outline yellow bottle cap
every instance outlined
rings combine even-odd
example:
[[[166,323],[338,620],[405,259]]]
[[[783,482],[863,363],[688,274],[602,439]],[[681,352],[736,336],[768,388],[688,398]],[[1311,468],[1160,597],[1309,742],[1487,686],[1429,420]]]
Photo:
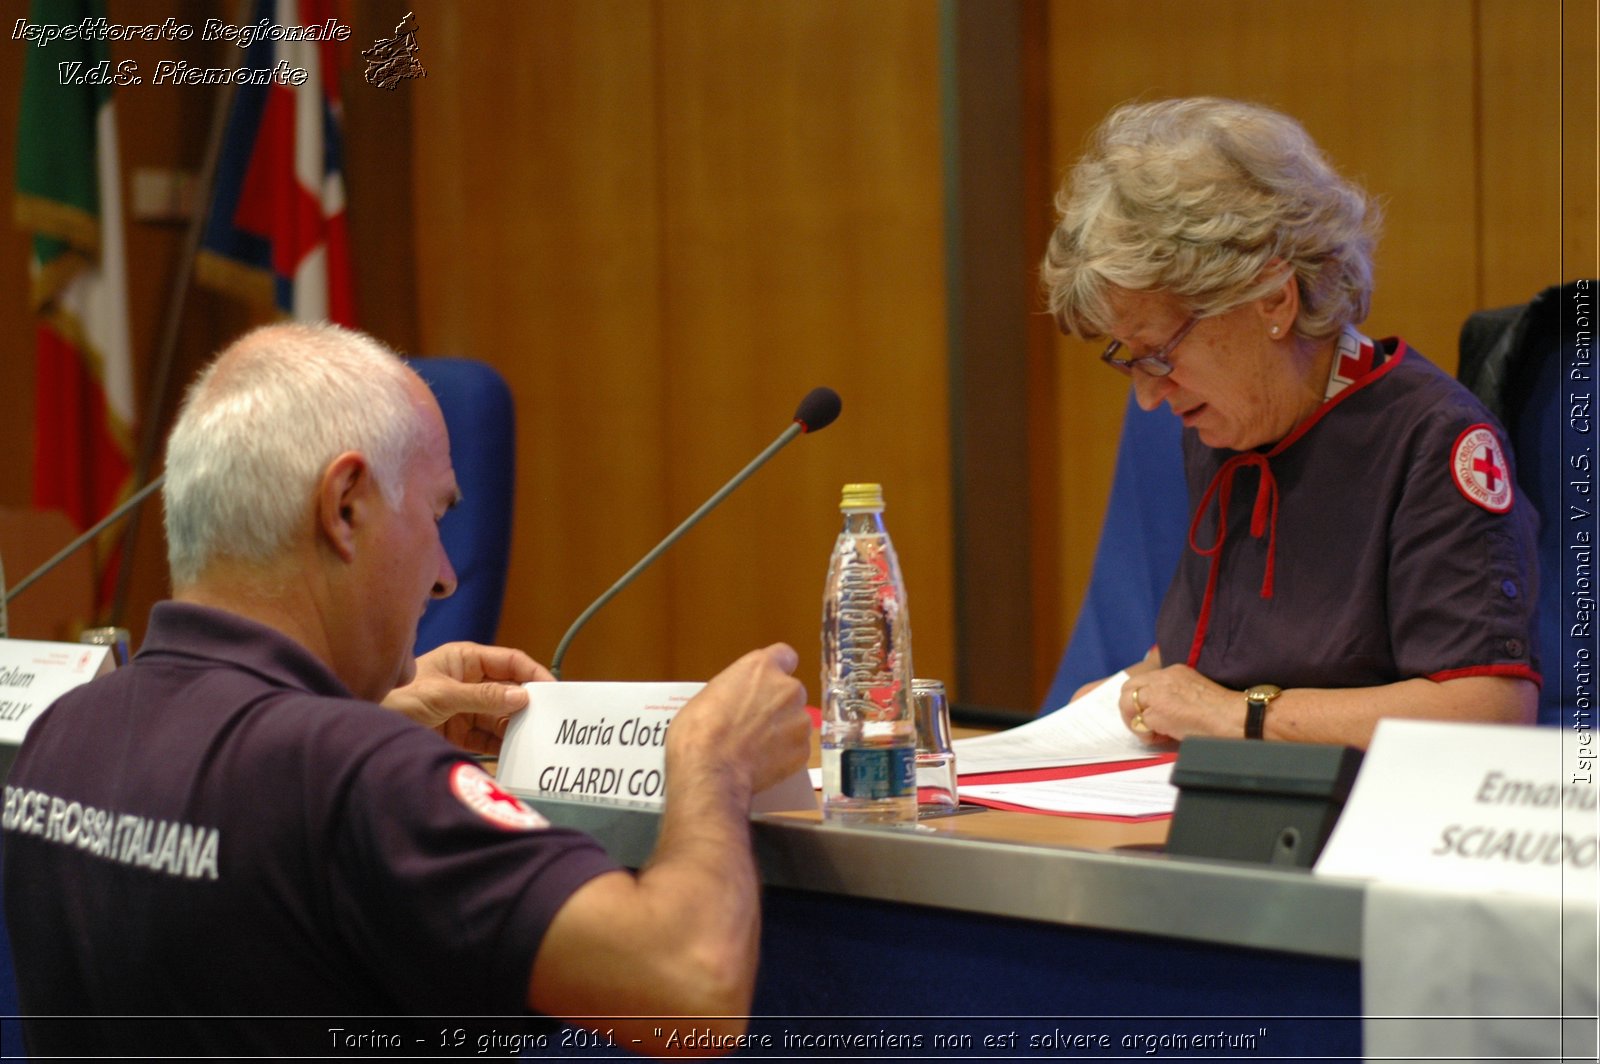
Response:
[[[882,485],[877,483],[857,483],[843,485],[840,507],[841,511],[867,510],[880,511],[885,508]]]

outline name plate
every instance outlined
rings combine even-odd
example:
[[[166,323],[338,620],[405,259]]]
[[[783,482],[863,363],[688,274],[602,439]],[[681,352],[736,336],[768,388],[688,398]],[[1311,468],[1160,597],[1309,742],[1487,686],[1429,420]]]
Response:
[[[1379,724],[1342,815],[1316,865],[1315,872],[1437,888],[1491,891],[1594,901],[1597,885],[1597,791],[1592,772],[1581,771],[1561,728],[1384,720]]]
[[[542,682],[523,685],[531,697],[527,709],[513,717],[503,741],[496,778],[507,789],[564,798],[626,801],[661,808],[665,799],[665,744],[668,727],[678,711],[705,687],[699,683]],[[769,812],[816,808],[815,795],[803,768],[782,783],[755,796],[752,811]]]
[[[67,691],[111,670],[114,666],[110,646],[11,639],[0,639],[0,744],[20,745],[34,719],[57,698]]]

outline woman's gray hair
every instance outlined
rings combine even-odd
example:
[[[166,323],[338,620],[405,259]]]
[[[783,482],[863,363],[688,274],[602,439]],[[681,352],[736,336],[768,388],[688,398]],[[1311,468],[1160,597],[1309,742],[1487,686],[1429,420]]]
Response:
[[[402,360],[369,336],[332,325],[277,324],[257,329],[236,341],[205,369],[189,389],[167,444],[164,515],[173,587],[192,585],[213,560],[224,557],[261,563],[275,559],[307,520],[315,486],[328,464],[341,453],[352,450],[363,454],[386,502],[398,508],[404,492],[403,468],[422,437],[423,422],[407,388],[409,371]]]
[[[1297,282],[1301,307],[1293,329],[1303,337],[1324,338],[1367,317],[1372,286],[1372,256],[1382,213],[1360,188],[1338,176],[1298,122],[1260,105],[1215,98],[1191,98],[1120,106],[1104,120],[1056,198],[1059,216],[1040,272],[1050,311],[1064,331],[1085,336],[1105,335],[1111,322],[1108,288],[1172,293],[1198,317],[1220,314],[1273,291],[1292,273]],[[1268,269],[1278,259],[1285,269]]]

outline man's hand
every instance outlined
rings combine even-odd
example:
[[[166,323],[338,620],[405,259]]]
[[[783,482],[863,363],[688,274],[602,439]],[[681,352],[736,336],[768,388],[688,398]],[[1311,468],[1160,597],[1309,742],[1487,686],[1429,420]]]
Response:
[[[745,655],[713,678],[676,716],[668,731],[668,775],[671,780],[674,765],[724,774],[756,793],[781,781],[804,765],[810,753],[810,719],[804,710],[805,688],[792,674],[799,660],[793,648],[781,643]]]
[[[522,651],[509,648],[458,642],[443,645],[417,658],[416,676],[410,683],[394,689],[383,701],[383,705],[441,733],[447,739],[474,753],[498,753],[510,716],[526,707],[528,699],[521,683],[554,680],[553,674]]]

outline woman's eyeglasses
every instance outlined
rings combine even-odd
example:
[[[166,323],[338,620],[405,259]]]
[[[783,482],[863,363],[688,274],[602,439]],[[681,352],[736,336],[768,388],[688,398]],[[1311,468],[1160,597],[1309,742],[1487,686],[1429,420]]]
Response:
[[[1174,349],[1178,346],[1200,319],[1192,316],[1185,322],[1171,339],[1153,354],[1131,359],[1120,359],[1115,356],[1124,347],[1121,341],[1112,339],[1101,355],[1101,361],[1127,375],[1131,376],[1132,370],[1136,368],[1148,375],[1162,377],[1169,375],[1174,368],[1169,359]]]

